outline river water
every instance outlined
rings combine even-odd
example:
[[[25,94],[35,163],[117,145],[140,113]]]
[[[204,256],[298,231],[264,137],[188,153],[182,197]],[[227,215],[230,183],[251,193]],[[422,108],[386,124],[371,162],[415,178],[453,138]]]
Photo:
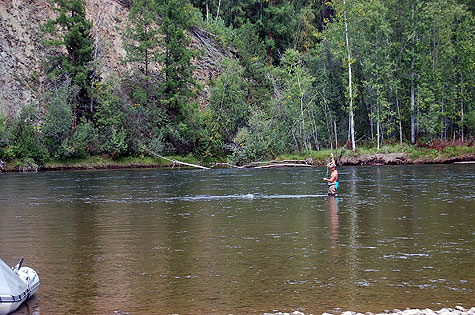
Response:
[[[140,170],[50,172],[31,174],[0,174],[0,257],[11,266],[24,256],[24,265],[32,267],[39,273],[41,285],[37,293],[17,314],[261,314],[267,312],[291,312],[297,310],[307,313],[337,312],[346,310],[381,312],[387,309],[463,307],[475,307],[475,164],[460,165],[341,167],[337,199],[326,197],[327,185],[322,181],[327,169],[173,170],[154,169]]]

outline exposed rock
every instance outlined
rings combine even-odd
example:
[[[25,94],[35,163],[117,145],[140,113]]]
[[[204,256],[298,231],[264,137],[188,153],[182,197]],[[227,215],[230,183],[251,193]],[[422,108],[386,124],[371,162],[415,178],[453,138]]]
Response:
[[[348,156],[344,156],[340,159],[339,164],[344,165],[394,165],[407,164],[409,161],[407,153],[391,153],[389,154],[364,154],[358,157]]]
[[[468,155],[443,158],[440,157],[432,159],[428,158],[410,159],[407,153],[389,153],[387,154],[380,153],[376,154],[364,154],[358,157],[352,156],[343,156],[338,162],[339,165],[347,166],[360,165],[392,165],[415,164],[444,164],[468,161],[475,161],[475,155]]]
[[[446,315],[452,315],[471,314],[475,313],[475,307],[471,307],[469,310],[461,306],[457,306],[454,308],[443,308],[439,311],[435,311],[427,308],[423,310],[417,309],[407,309],[403,311],[396,309],[392,311],[386,310],[382,313],[375,313],[369,312],[363,313],[366,315],[383,315],[388,314],[393,315],[397,314],[412,315],[431,315],[435,314]],[[358,315],[362,313],[358,313],[351,311],[345,311],[340,315]],[[283,313],[280,312],[276,313],[265,313],[265,315],[284,315],[290,313]],[[305,315],[305,313],[299,312],[297,311],[289,314],[296,315]],[[334,314],[325,312],[321,315],[332,315]]]
[[[6,166],[5,162],[1,159],[0,160],[0,173],[4,171],[5,169],[6,171]]]
[[[45,88],[42,84],[45,76],[43,65],[49,50],[42,42],[43,34],[41,27],[49,18],[53,18],[54,13],[47,0],[11,0],[0,2],[0,27],[2,31],[0,35],[0,83],[3,87],[0,91],[0,111],[9,116],[15,117],[18,113],[20,108],[28,104],[40,104]],[[129,10],[114,0],[86,0],[86,17],[94,21],[94,31],[98,33],[103,41],[103,55],[101,66],[101,76],[106,77],[112,73],[119,73],[126,68],[120,62],[125,55],[122,45],[122,31],[126,25],[118,21],[125,21]]]
[[[47,54],[52,52],[42,43],[43,33],[40,27],[50,18],[54,18],[55,13],[48,0],[9,0],[0,2],[0,77],[0,112],[11,117],[16,117],[21,107],[30,104],[41,106],[42,97],[47,87],[44,86],[45,72],[42,64],[46,59]],[[99,44],[100,73],[101,77],[106,78],[114,74],[120,77],[127,71],[131,69],[131,65],[120,62],[127,56],[123,46],[122,35],[126,27],[129,10],[132,0],[86,0],[86,14],[88,19],[93,21],[93,37]],[[191,47],[202,52],[202,57],[192,61],[195,68],[193,76],[201,85],[203,89],[198,101],[203,108],[207,103],[209,91],[209,80],[217,77],[221,71],[219,62],[225,57],[233,57],[233,53],[228,49],[223,49],[215,40],[212,34],[198,28],[193,28],[190,33],[192,41]]]

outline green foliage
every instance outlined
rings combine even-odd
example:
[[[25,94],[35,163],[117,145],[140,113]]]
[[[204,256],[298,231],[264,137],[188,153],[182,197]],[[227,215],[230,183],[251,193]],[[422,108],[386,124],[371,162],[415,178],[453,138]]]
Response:
[[[98,105],[94,117],[96,121],[96,126],[98,133],[98,140],[100,144],[100,150],[102,154],[108,154],[115,158],[121,156],[127,152],[128,148],[126,126],[125,119],[128,112],[124,102],[116,93],[118,87],[118,83],[112,80],[106,82],[98,87],[97,96]]]
[[[97,146],[98,148],[98,138],[97,131],[94,127],[92,123],[85,120],[81,119],[70,142],[64,145],[64,149],[68,154],[67,158],[84,158],[90,155],[98,153]]]
[[[264,43],[258,35],[259,29],[258,25],[247,23],[235,31],[235,35],[233,38],[232,44],[239,52],[239,59],[240,63],[243,68],[243,73],[241,74],[243,82],[243,89],[247,89],[247,100],[250,106],[262,106],[270,98],[271,90],[271,83],[268,77],[268,67],[267,50]]]
[[[122,130],[117,131],[116,129],[112,129],[110,137],[110,139],[102,144],[100,148],[102,152],[105,152],[109,154],[113,157],[118,157],[122,155],[126,152],[128,147],[126,141],[126,131]]]
[[[164,51],[160,56],[158,60],[162,66],[162,83],[160,86],[161,97],[160,102],[167,112],[171,120],[177,123],[184,120],[189,109],[188,107],[194,105],[189,100],[195,82],[192,76],[193,67],[191,63],[192,58],[197,57],[197,53],[189,48],[191,41],[186,32],[191,26],[191,18],[193,15],[193,7],[183,0],[158,0],[158,9],[157,13],[162,17],[162,22],[160,26],[160,31],[164,38]]]
[[[251,111],[251,114],[248,127],[244,127],[239,130],[233,142],[239,146],[234,151],[230,157],[231,161],[238,165],[241,165],[251,161],[267,159],[275,156],[286,151],[283,131],[276,128],[272,119],[264,112],[260,110]]]
[[[66,144],[70,139],[72,133],[73,119],[73,113],[70,105],[71,99],[71,92],[67,85],[63,84],[48,94],[47,113],[44,119],[44,123],[42,128],[44,140],[43,140],[52,158],[59,159],[65,158],[69,154],[63,150]]]
[[[129,92],[138,109],[138,123],[144,126],[137,133],[148,136],[144,140],[150,147],[160,152],[186,152],[194,146],[193,120],[196,109],[196,102],[192,99],[195,82],[192,76],[193,67],[191,62],[192,58],[197,57],[197,53],[189,47],[191,41],[187,32],[196,21],[196,11],[188,2],[181,0],[154,0],[148,1],[140,0],[134,1],[129,16],[129,23],[124,37],[127,56],[125,61],[131,63],[136,69],[127,81]],[[127,128],[119,129],[114,127],[118,142]],[[122,152],[124,154],[124,146],[119,146]],[[127,134],[124,139],[130,138]]]
[[[13,124],[10,131],[10,148],[7,150],[9,159],[14,159],[21,160],[30,159],[39,165],[43,164],[48,158],[48,153],[41,140],[41,131],[39,125],[39,114],[37,108],[34,106],[27,106],[22,108],[18,118]]]
[[[124,80],[115,79],[105,82],[92,82],[91,70],[92,50],[92,23],[85,18],[85,0],[50,0],[57,15],[45,24],[46,44],[57,49],[48,63],[49,76],[58,86],[45,99],[46,116],[14,121],[0,120],[0,156],[40,164],[48,155],[61,159],[101,154],[117,159],[130,154],[144,154],[147,148],[165,154],[179,154],[220,159],[233,150],[231,158],[239,164],[283,154],[327,154],[325,148],[345,147],[351,129],[356,130],[357,149],[343,154],[382,153],[406,150],[413,156],[428,157],[443,149],[446,155],[458,154],[453,147],[407,149],[402,143],[411,140],[428,143],[436,139],[462,138],[471,139],[475,131],[475,58],[475,20],[468,7],[455,0],[432,0],[428,1],[334,0],[328,2],[276,0],[251,0],[193,1],[177,0],[133,0],[124,39],[125,60],[132,70]],[[210,50],[227,50],[232,58],[212,61],[219,75],[210,74],[210,90],[203,94],[194,79],[193,73],[199,57],[190,38],[201,34],[197,40]],[[350,128],[350,99],[356,126]],[[196,75],[201,77],[208,71],[201,63]],[[206,28],[212,35],[197,31],[196,24]],[[273,54],[273,65],[269,65],[269,52]],[[202,107],[203,103],[202,95],[210,96]]]
[[[16,168],[22,172],[37,172],[40,167],[33,158],[27,157],[21,160],[17,160],[15,164]]]
[[[218,43],[222,46],[224,47],[228,47],[231,42],[237,37],[239,37],[235,35],[236,30],[231,28],[227,27],[222,19],[216,19],[218,20],[213,20],[203,25],[214,37],[217,42]]]
[[[249,107],[245,101],[245,91],[243,87],[244,83],[242,76],[243,70],[235,60],[229,59],[223,60],[223,72],[219,75],[210,91],[211,95],[209,104],[205,111],[206,125],[210,139],[211,151],[217,153],[222,152],[224,144],[231,142],[237,133],[238,129],[245,126],[249,113]]]
[[[79,90],[75,96],[75,101],[73,103],[76,119],[90,110],[92,77],[90,64],[93,59],[93,52],[94,42],[91,34],[92,28],[92,22],[86,19],[85,0],[50,0],[53,9],[56,13],[56,19],[48,19],[46,23],[42,26],[42,30],[50,37],[43,42],[48,46],[57,48],[56,54],[50,56],[46,65],[47,67],[48,76],[55,81],[67,78],[71,81],[71,86],[76,86]],[[65,50],[67,54],[62,53]]]
[[[134,1],[129,13],[129,20],[124,35],[124,48],[127,53],[124,62],[134,64],[134,69],[131,80],[133,93],[133,98],[136,103],[146,106],[153,102],[154,96],[153,90],[157,88],[157,84],[158,77],[152,70],[152,65],[156,63],[159,57],[159,37],[160,35],[158,26],[155,20],[157,16],[157,1],[139,0]]]
[[[8,141],[9,143],[7,126],[7,121],[3,114],[0,111],[0,159],[5,159],[6,157],[6,148]]]
[[[280,91],[273,101],[272,112],[278,119],[279,126],[287,136],[287,143],[295,148],[294,152],[311,151],[313,143],[318,148],[318,144],[314,136],[317,131],[315,121],[315,113],[317,109],[314,102],[317,92],[313,87],[315,78],[304,65],[302,55],[297,51],[293,49],[288,49],[285,53],[281,60],[281,67],[276,67],[272,73],[274,77],[274,89]]]
[[[278,64],[280,58],[287,49],[294,48],[298,41],[298,37],[299,33],[298,28],[298,16],[296,10],[294,1],[285,0],[281,1],[273,1],[273,6],[269,5],[265,10],[268,18],[264,25],[267,47],[273,51],[273,58],[276,64]],[[270,39],[270,33],[272,33],[272,39]]]
[[[339,152],[334,152],[331,150],[325,149],[327,150],[314,151],[310,152],[310,156],[314,162],[314,164],[321,165],[325,165],[329,163],[330,161],[330,154],[333,153],[335,154],[335,159],[338,164],[338,158],[340,157]]]

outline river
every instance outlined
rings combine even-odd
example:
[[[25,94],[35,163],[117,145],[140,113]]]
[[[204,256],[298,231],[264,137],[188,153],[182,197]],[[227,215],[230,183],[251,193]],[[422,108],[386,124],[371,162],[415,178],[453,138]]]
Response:
[[[34,268],[40,276],[41,285],[35,296],[16,314],[256,314],[299,311],[307,313],[337,312],[346,310],[381,312],[385,310],[412,308],[470,307],[475,305],[475,164],[362,167],[341,167],[337,199],[326,196],[325,169],[166,170],[162,169],[50,172],[27,174],[0,174],[0,257],[11,266],[24,256],[24,265]]]

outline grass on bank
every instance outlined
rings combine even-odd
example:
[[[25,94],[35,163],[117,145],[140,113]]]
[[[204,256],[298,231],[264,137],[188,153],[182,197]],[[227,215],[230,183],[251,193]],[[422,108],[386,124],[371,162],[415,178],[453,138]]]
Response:
[[[172,167],[174,163],[161,158],[157,158],[146,156],[140,156],[136,157],[132,156],[128,157],[122,157],[117,159],[113,159],[105,156],[94,156],[80,159],[73,159],[58,161],[50,161],[44,164],[41,168],[46,170],[51,169],[71,169],[75,168],[80,169],[109,168],[150,167]],[[179,160],[188,163],[197,164],[200,162],[191,156],[166,156],[171,160]]]
[[[310,157],[315,165],[326,165],[330,160],[330,155],[332,152],[337,160],[345,156],[352,156],[357,157],[366,154],[377,154],[406,153],[410,159],[414,160],[419,159],[431,160],[436,159],[444,159],[456,157],[462,157],[466,155],[475,155],[475,146],[469,147],[465,145],[448,145],[440,148],[424,147],[396,144],[398,145],[382,145],[378,151],[376,147],[358,147],[354,153],[351,149],[341,148],[336,150],[326,149],[298,154],[283,154],[276,157],[276,160],[303,160]],[[101,156],[96,156],[83,159],[76,159],[64,161],[55,161],[46,163],[41,169],[76,168],[116,168],[139,167],[172,167],[173,163],[164,159],[145,156],[135,157],[124,157],[117,159],[113,159]],[[205,159],[201,161],[191,155],[185,156],[165,156],[171,160],[176,160],[192,164],[203,165],[209,165],[213,163],[214,159]]]
[[[470,146],[457,144],[453,145],[443,142],[430,145],[420,146],[422,145],[409,145],[405,144],[385,145],[380,147],[379,150],[375,147],[358,146],[354,153],[351,149],[341,148],[332,150],[330,149],[326,149],[318,151],[307,152],[300,154],[283,154],[276,158],[276,160],[300,160],[311,157],[316,165],[326,165],[332,152],[337,160],[338,160],[345,156],[358,157],[367,154],[378,154],[405,153],[412,160],[423,159],[424,160],[447,159],[457,157],[461,157],[469,155],[475,155],[475,145]]]
[[[377,154],[406,153],[411,160],[423,160],[448,159],[456,157],[461,157],[469,155],[475,156],[475,146],[460,145],[453,145],[446,143],[438,143],[424,146],[400,144],[381,146],[379,150],[375,147],[358,146],[354,153],[351,149],[341,148],[336,150],[326,149],[318,151],[305,152],[301,154],[282,154],[274,159],[279,161],[288,160],[304,160],[310,157],[313,161],[313,165],[326,165],[330,160],[330,155],[332,152],[337,160],[350,156],[357,157],[367,154]],[[24,171],[47,170],[70,169],[96,169],[119,168],[138,168],[161,167],[178,167],[179,165],[164,159],[147,156],[132,156],[115,159],[105,156],[93,156],[79,159],[72,159],[57,161],[49,161],[41,166],[35,165],[34,161],[10,161],[6,163],[6,171]],[[211,166],[216,160],[210,157],[205,158],[201,161],[191,155],[185,156],[165,156],[171,160],[176,160],[192,164],[207,166]]]

